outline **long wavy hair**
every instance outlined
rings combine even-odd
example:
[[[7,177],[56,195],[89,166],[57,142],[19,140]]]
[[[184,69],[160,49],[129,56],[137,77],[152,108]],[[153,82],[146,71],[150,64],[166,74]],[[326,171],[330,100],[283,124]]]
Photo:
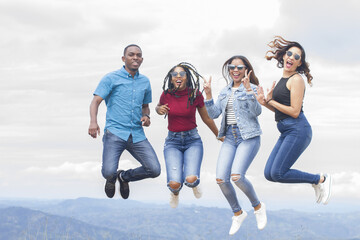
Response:
[[[299,48],[301,51],[301,65],[297,67],[296,71],[301,74],[303,74],[306,76],[308,84],[312,87],[312,80],[313,78],[311,74],[310,75],[309,63],[306,62],[306,56],[304,48],[297,42],[293,41],[289,41],[280,36],[275,36],[275,39],[268,44],[268,46],[272,49],[268,51],[267,50],[265,58],[268,60],[274,59],[277,60],[277,65],[280,69],[284,67],[284,62],[283,57],[290,48],[295,47]]]
[[[186,62],[182,62],[178,64],[171,68],[164,78],[163,87],[162,87],[165,94],[170,94],[180,97],[176,94],[178,90],[178,86],[177,89],[172,82],[172,79],[171,72],[173,72],[176,67],[180,67],[183,68],[186,73],[187,84],[186,82],[186,84],[188,92],[188,102],[187,107],[189,107],[189,104],[192,105],[198,94],[202,94],[199,92],[200,86],[200,78],[203,78],[197,71],[195,67],[191,64]]]
[[[258,79],[255,74],[254,70],[248,59],[244,56],[240,55],[235,55],[228,59],[223,65],[222,70],[222,74],[228,84],[232,81],[229,71],[228,66],[234,59],[238,59],[242,60],[245,66],[249,73],[252,69],[252,71],[250,75],[250,82],[256,85],[259,85],[259,83]]]

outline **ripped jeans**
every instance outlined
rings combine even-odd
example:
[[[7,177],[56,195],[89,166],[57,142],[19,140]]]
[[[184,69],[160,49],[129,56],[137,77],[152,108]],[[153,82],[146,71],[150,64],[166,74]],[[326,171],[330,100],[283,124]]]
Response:
[[[180,132],[175,132],[169,131],[166,140],[165,138],[164,153],[165,161],[166,165],[167,179],[167,185],[170,190],[175,194],[180,191],[184,183],[187,186],[192,188],[197,186],[200,182],[200,169],[203,156],[203,144],[201,139],[196,128],[188,131]],[[170,180],[181,184],[178,189],[174,189],[169,186]],[[198,178],[192,183],[186,181],[187,176],[195,176]]]
[[[216,175],[217,182],[221,190],[228,202],[234,213],[241,210],[234,187],[230,181],[230,177],[235,184],[235,185],[241,189],[250,201],[253,207],[257,206],[260,202],[258,199],[254,189],[252,185],[245,175],[249,167],[257,153],[260,147],[260,136],[245,140],[242,139],[238,127],[235,125],[227,126],[226,137],[223,143],[218,157]],[[234,177],[230,174],[236,174]],[[237,176],[238,180],[233,178]]]

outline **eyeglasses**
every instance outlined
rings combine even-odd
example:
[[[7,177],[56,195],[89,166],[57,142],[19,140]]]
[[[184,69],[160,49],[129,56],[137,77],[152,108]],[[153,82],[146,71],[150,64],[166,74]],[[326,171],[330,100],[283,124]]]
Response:
[[[236,65],[238,66],[231,64],[228,65],[229,70],[235,70],[236,67],[238,70],[243,70],[241,69],[245,68],[245,65]]]
[[[170,73],[172,77],[177,77],[179,73],[180,77],[182,77],[186,76],[186,72],[185,71],[177,72],[174,71]]]
[[[297,54],[290,51],[286,51],[286,55],[289,57],[292,57],[290,56],[294,55],[295,60],[299,60],[300,59],[300,55]]]

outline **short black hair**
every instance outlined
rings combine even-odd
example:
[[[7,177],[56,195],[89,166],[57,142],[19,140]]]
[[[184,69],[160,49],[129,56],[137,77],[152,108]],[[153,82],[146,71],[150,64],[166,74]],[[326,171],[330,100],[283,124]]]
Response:
[[[138,45],[134,44],[131,44],[129,45],[124,48],[124,53],[123,54],[125,57],[126,52],[129,47],[136,47],[140,49],[142,51],[140,47]]]

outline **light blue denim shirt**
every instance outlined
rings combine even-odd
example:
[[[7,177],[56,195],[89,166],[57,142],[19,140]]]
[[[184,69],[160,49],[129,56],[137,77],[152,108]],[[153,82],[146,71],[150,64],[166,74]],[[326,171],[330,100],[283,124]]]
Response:
[[[262,110],[261,106],[258,102],[256,98],[253,93],[247,93],[244,87],[242,83],[234,93],[233,109],[235,113],[236,120],[241,136],[244,140],[258,136],[262,134],[259,122],[257,117],[261,114]],[[232,81],[229,85],[222,89],[215,104],[213,99],[205,100],[205,105],[207,109],[209,116],[213,119],[217,119],[222,113],[222,119],[218,137],[223,137],[226,133],[226,108],[228,100],[232,93],[231,89],[233,84]],[[251,87],[256,94],[256,85],[252,84],[251,83]]]
[[[146,139],[142,124],[140,120],[142,116],[142,105],[150,103],[152,100],[152,93],[149,79],[145,76],[137,72],[133,78],[123,67],[104,76],[93,94],[99,96],[105,100],[107,108],[106,117],[106,123],[104,131],[108,130],[115,135],[124,140],[127,141],[131,133],[134,143],[142,141]]]

